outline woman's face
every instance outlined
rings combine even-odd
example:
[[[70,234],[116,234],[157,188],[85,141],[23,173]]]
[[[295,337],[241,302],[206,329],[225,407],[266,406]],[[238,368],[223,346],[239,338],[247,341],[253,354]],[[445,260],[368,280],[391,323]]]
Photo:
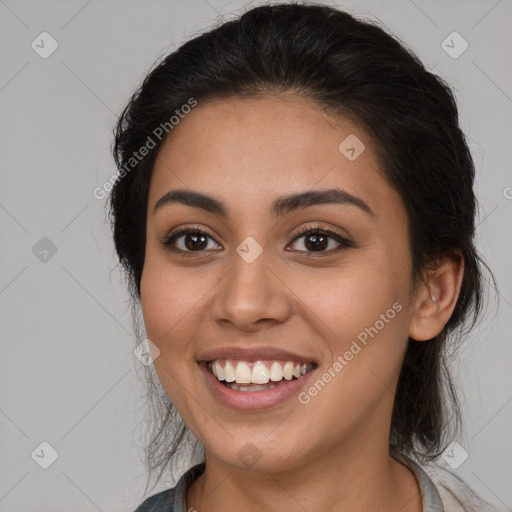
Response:
[[[153,363],[164,388],[184,420],[212,460],[242,468],[252,467],[276,471],[354,451],[388,450],[389,424],[395,389],[413,317],[411,269],[406,212],[398,195],[379,174],[375,148],[359,126],[343,120],[335,122],[312,103],[293,95],[246,100],[220,100],[199,104],[176,126],[161,149],[154,168],[149,195],[146,252],[141,285],[142,310],[148,337],[161,351]],[[186,228],[206,233],[180,233]]]

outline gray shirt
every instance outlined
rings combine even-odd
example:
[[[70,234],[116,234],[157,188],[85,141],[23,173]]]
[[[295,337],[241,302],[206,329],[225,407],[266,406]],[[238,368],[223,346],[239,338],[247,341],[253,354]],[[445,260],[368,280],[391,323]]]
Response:
[[[192,467],[181,477],[174,488],[168,489],[160,492],[146,499],[134,512],[187,512],[186,505],[186,496],[188,489],[191,485],[204,471],[205,467],[205,463],[203,462]],[[394,452],[393,457],[409,468],[414,474],[418,482],[421,492],[423,507],[423,512],[445,512],[439,492],[431,479],[423,469],[419,465],[405,455]]]

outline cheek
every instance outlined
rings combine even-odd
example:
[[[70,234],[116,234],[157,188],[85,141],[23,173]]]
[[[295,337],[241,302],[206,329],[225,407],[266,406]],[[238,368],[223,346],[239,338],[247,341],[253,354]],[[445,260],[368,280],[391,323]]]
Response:
[[[356,392],[361,383],[370,377],[375,380],[375,376],[384,382],[390,382],[398,371],[406,344],[408,331],[407,300],[409,287],[407,259],[396,253],[383,251],[376,253],[368,252],[365,257],[358,256],[334,269],[330,269],[323,279],[316,272],[302,273],[300,280],[296,280],[296,292],[306,306],[305,311],[311,310],[314,314],[309,316],[316,324],[316,330],[321,338],[327,343],[330,353],[329,358],[332,363],[342,358],[343,371],[338,367],[341,378],[336,380]]]
[[[141,280],[141,302],[143,318],[147,336],[160,350],[159,356],[154,360],[154,368],[165,391],[177,409],[187,417],[187,394],[183,394],[182,389],[183,385],[190,387],[187,383],[190,375],[196,364],[193,358],[189,356],[190,348],[189,340],[193,333],[193,310],[197,307],[198,297],[203,295],[189,278],[184,278],[180,273],[170,271],[168,265],[157,264],[154,258],[146,261]]]
[[[320,285],[318,279],[314,287],[314,278],[302,280],[298,294],[313,312],[317,331],[328,347],[330,354],[317,378],[306,391],[305,401],[310,399],[318,420],[336,431],[343,431],[351,425],[371,416],[384,402],[388,407],[393,395],[390,391],[398,377],[407,341],[407,309],[403,299],[407,286],[405,280],[394,273],[392,268],[385,266],[382,260],[360,265],[347,265],[346,271],[341,267]],[[348,416],[344,411],[353,411]]]
[[[299,279],[295,278],[293,288],[297,295],[316,315],[319,321],[324,323],[336,333],[343,333],[343,336],[358,334],[350,328],[363,328],[373,323],[397,301],[403,304],[403,299],[407,296],[408,284],[405,278],[408,273],[398,271],[383,257],[361,258],[357,256],[351,261],[347,260],[337,268],[331,268],[323,276],[319,275],[317,270],[302,271]]]
[[[154,342],[163,352],[173,349],[177,349],[179,345],[168,342],[182,339],[175,334],[187,325],[187,319],[201,295],[193,278],[184,275],[180,272],[171,272],[168,266],[159,264],[151,258],[145,265],[141,280],[141,302],[144,321],[148,338]]]
[[[142,311],[147,337],[158,346],[163,357],[155,362],[155,367],[164,363],[171,371],[185,375],[185,368],[195,365],[195,360],[192,354],[193,348],[191,341],[197,338],[197,331],[201,321],[207,318],[211,314],[209,302],[218,282],[222,277],[217,271],[202,271],[197,268],[173,267],[164,255],[156,254],[150,254],[146,261],[141,279],[141,299]]]

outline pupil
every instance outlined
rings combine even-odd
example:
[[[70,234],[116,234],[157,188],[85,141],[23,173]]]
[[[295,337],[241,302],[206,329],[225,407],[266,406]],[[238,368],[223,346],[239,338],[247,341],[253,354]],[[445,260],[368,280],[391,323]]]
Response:
[[[325,249],[327,246],[327,237],[323,235],[319,235],[314,234],[310,235],[306,238],[306,245],[308,249]]]
[[[203,249],[207,244],[206,236],[205,236],[201,234],[187,234],[185,240],[185,244],[187,248],[192,250],[199,249]]]

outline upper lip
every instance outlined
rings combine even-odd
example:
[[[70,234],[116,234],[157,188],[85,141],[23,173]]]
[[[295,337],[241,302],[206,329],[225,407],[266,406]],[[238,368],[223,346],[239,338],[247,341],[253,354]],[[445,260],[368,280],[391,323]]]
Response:
[[[308,363],[312,362],[317,363],[312,357],[299,354],[284,350],[271,346],[250,347],[236,346],[229,346],[208,350],[200,354],[197,361],[212,361],[218,359],[228,359],[249,361],[264,360],[274,360],[297,361]]]

